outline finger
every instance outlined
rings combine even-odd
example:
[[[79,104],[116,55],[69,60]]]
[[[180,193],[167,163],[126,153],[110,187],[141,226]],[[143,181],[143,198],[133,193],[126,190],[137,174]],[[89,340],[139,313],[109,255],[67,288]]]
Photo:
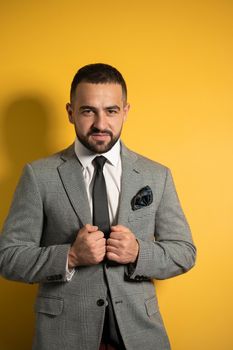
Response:
[[[117,255],[121,255],[120,254],[119,248],[112,246],[106,246],[106,250],[107,252],[111,252]]]
[[[106,249],[106,240],[107,239],[103,238],[101,239],[100,239],[96,241],[95,242],[95,246],[98,247]]]
[[[86,224],[84,227],[86,228],[88,232],[94,232],[98,230],[98,226],[94,226],[90,224]]]
[[[113,225],[115,226],[111,226],[112,231],[117,232],[117,231],[124,232],[128,232],[129,230],[126,226],[120,225]]]
[[[106,252],[106,246],[98,246],[100,247],[96,247],[96,253],[100,254],[99,255],[107,253]]]
[[[106,255],[109,260],[118,262],[118,263],[122,262],[120,260],[120,257],[116,254],[111,252],[107,252],[107,254]]]
[[[116,240],[121,240],[125,239],[125,235],[128,233],[125,232],[111,232],[110,234],[110,238]]]
[[[100,247],[96,247],[96,253],[98,256],[102,256],[102,257],[106,255],[106,246],[98,246]]]
[[[106,243],[108,244],[106,245],[118,247],[119,245],[119,240],[117,239],[108,238]]]
[[[96,241],[103,239],[104,239],[104,233],[101,231],[97,231],[90,233],[90,238]],[[106,239],[105,240],[106,242]]]

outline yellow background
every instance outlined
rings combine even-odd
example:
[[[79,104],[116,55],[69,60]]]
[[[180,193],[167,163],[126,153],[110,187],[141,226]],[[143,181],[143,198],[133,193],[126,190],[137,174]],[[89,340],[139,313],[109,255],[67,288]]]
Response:
[[[107,0],[92,1],[56,0],[27,1],[9,0],[0,3],[0,189],[0,224],[1,228],[8,210],[17,180],[26,161],[45,156],[66,146],[73,141],[74,132],[66,117],[64,106],[68,99],[71,80],[77,69],[86,63],[101,62],[113,64],[122,72],[128,84],[131,109],[123,134],[123,140],[130,148],[170,167],[173,173],[179,195],[192,229],[195,242],[198,248],[198,258],[196,267],[186,275],[158,283],[160,306],[171,341],[173,350],[233,350],[233,263],[232,259],[233,235],[233,184],[233,108],[232,104],[233,82],[233,2],[229,0],[166,1],[162,0],[127,1],[119,0],[115,2]],[[32,311],[36,286],[0,280],[0,350],[30,350],[34,318]]]

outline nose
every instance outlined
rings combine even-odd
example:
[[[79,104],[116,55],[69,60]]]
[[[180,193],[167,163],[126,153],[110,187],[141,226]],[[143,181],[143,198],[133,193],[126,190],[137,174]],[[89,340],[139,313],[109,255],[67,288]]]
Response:
[[[95,117],[93,126],[101,131],[106,129],[107,127],[107,118],[104,112],[99,112]]]

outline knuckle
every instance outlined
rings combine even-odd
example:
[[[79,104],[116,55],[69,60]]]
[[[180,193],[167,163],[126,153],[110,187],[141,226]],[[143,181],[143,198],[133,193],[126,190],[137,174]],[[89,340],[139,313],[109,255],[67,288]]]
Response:
[[[95,256],[94,260],[96,264],[100,263],[101,262],[103,258],[103,254],[97,256]]]
[[[112,256],[111,252],[107,252],[106,256],[107,254],[107,258],[111,260]]]
[[[123,241],[121,244],[121,248],[124,249],[127,247],[127,242]]]
[[[93,243],[90,243],[89,245],[89,249],[92,254],[95,252],[95,247]]]
[[[100,263],[99,262],[99,261],[95,256],[93,259],[93,263],[96,264]]]
[[[89,242],[88,236],[83,236],[83,240],[85,244],[86,243],[88,246]]]

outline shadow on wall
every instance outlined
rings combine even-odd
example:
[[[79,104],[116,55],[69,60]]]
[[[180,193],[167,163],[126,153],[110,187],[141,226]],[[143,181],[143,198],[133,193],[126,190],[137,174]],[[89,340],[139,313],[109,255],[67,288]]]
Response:
[[[9,205],[24,164],[38,158],[40,158],[50,154],[50,150],[48,136],[50,121],[49,109],[48,104],[34,97],[29,96],[25,96],[11,102],[4,110],[1,117],[2,133],[1,137],[5,155],[8,160],[9,168],[8,172],[1,181],[0,186],[1,196],[4,200],[3,207],[1,202],[1,207],[0,218],[5,217],[9,207]]]
[[[49,112],[51,108],[47,102],[40,98],[32,96],[23,96],[20,98],[16,99],[9,104],[1,114],[1,123],[2,127],[1,134],[1,142],[3,146],[3,151],[8,161],[8,169],[0,183],[0,227],[2,227],[10,205],[15,188],[25,163],[46,156],[51,153],[51,148],[48,138],[48,133],[52,116]],[[31,349],[34,321],[33,305],[36,291],[36,285],[28,285],[5,280],[1,278],[0,283],[1,294],[0,303],[1,314],[0,321],[1,336],[0,339],[0,349],[9,350],[27,350]]]

